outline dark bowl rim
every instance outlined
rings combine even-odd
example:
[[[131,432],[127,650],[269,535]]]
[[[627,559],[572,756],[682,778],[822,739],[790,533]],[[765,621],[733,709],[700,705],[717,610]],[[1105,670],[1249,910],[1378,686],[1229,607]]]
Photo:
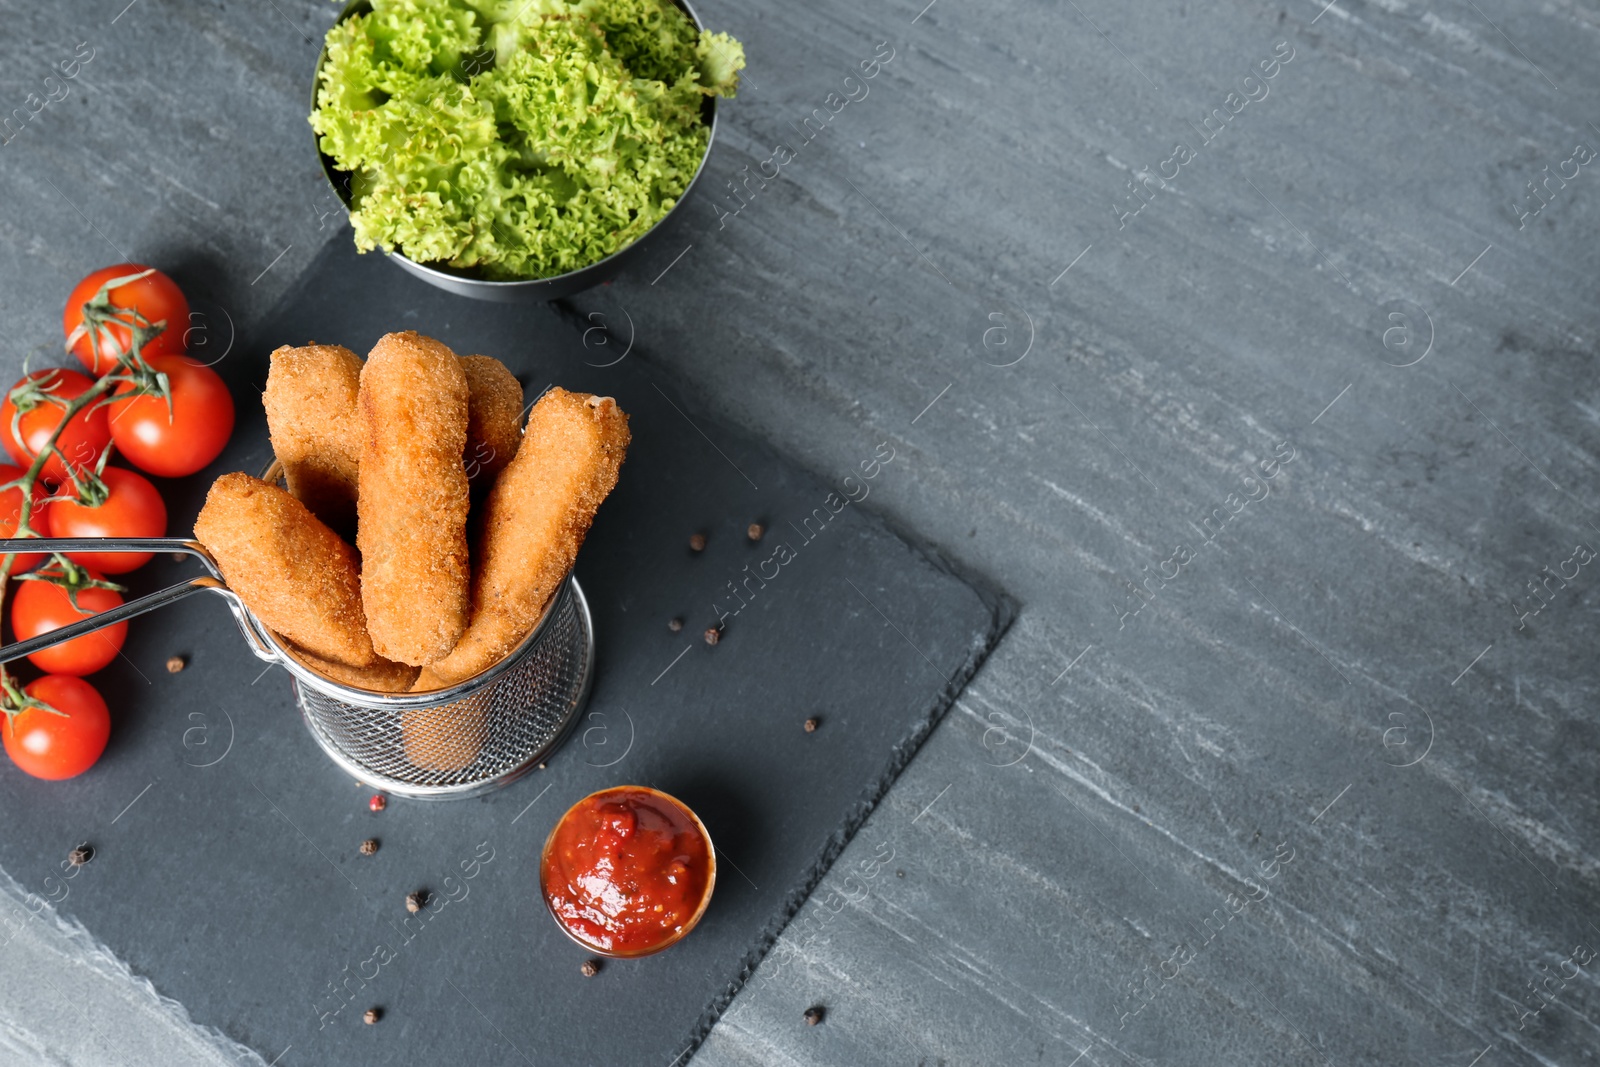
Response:
[[[704,99],[709,107],[708,140],[699,165],[672,208],[647,230],[630,242],[599,260],[557,275],[513,280],[495,280],[478,277],[465,270],[434,265],[437,261],[417,261],[398,251],[383,253],[389,257],[401,260],[416,272],[438,279],[437,284],[447,288],[453,285],[480,287],[493,292],[511,292],[564,285],[592,272],[633,251],[649,236],[659,230],[679,212],[704,173],[714,145],[718,126],[718,97],[709,96]],[[325,179],[348,213],[350,204],[349,193],[335,179],[334,174],[348,175],[320,148],[320,136],[313,130],[313,142]],[[321,72],[327,58],[326,32],[313,73],[310,105],[312,114],[316,111]],[[371,0],[350,0],[334,22],[336,26],[356,14],[371,10]],[[704,32],[705,27],[689,0],[672,0],[688,17],[698,31]]]

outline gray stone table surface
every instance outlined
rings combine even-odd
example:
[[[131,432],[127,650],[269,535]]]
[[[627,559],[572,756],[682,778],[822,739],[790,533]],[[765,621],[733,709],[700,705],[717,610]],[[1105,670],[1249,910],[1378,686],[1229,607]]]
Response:
[[[628,312],[640,356],[670,367],[715,407],[822,474],[846,470],[886,435],[905,456],[868,506],[1021,605],[1019,620],[698,1051],[696,1064],[1018,1063],[1585,1064],[1600,1050],[1600,889],[1594,495],[1600,413],[1593,358],[1600,327],[1598,5],[1477,0],[910,2],[703,3],[701,15],[745,41],[751,64],[685,225],[612,286],[574,299],[574,314]],[[336,9],[306,0],[78,0],[4,8],[0,113],[10,111],[82,42],[95,50],[69,91],[0,149],[6,366],[53,346],[62,293],[88,268],[124,256],[170,263],[216,321],[254,322],[326,240],[348,240],[312,158],[302,114],[316,40]],[[17,1062],[96,1062],[44,1048]],[[108,964],[98,984],[137,983]]]

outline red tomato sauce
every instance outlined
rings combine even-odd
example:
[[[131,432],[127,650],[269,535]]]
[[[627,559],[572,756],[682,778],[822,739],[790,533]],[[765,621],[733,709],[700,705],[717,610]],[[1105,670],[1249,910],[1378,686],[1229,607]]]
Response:
[[[541,877],[546,902],[555,918],[577,939],[602,951],[624,954],[645,953],[678,938],[697,918],[710,887],[712,868],[709,841],[690,812],[667,795],[637,787],[619,787],[584,798],[564,816],[553,832],[543,858]]]

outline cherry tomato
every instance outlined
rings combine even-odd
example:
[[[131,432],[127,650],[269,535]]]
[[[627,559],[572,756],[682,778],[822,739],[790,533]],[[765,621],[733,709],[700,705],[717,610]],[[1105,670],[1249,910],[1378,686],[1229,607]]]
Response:
[[[160,493],[150,481],[134,471],[108,466],[100,475],[110,493],[100,505],[88,506],[74,499],[58,499],[49,506],[50,536],[69,538],[107,537],[112,538],[160,537],[166,534],[167,512]],[[67,554],[72,561],[104,573],[115,574],[127,573],[141,566],[151,558],[151,553],[84,552]],[[0,485],[6,479],[0,468]]]
[[[10,538],[15,536],[20,515],[21,489],[13,487],[0,492],[0,514],[5,515],[0,521],[0,537]],[[47,495],[43,486],[36,481],[33,491],[34,504],[30,519],[30,527],[42,537],[53,536],[50,520],[51,506],[44,503]],[[14,573],[36,567],[45,557],[40,552],[16,555],[8,573]],[[20,468],[0,463],[0,484],[10,483],[26,473]]]
[[[28,708],[4,718],[0,725],[0,738],[8,755],[21,770],[35,777],[48,780],[60,780],[77,776],[93,766],[105,749],[110,733],[110,717],[106,703],[93,686],[77,677],[62,675],[48,675],[27,686],[24,692],[63,714],[36,708]]]
[[[158,271],[138,281],[125,284],[109,291],[110,302],[117,308],[134,308],[151,323],[165,321],[166,329],[143,348],[144,356],[162,353],[183,353],[184,339],[190,323],[189,304],[172,278]],[[74,354],[96,377],[112,370],[131,344],[131,331],[125,326],[109,324],[99,340],[98,356],[86,333],[70,345]],[[64,333],[69,338],[83,323],[83,305],[94,297],[102,285],[111,280],[137,274],[150,268],[136,264],[120,264],[96,270],[78,283],[69,295],[63,315]]]
[[[42,580],[19,581],[11,612],[12,628],[18,640],[27,640],[83,620],[124,603],[124,598],[114,590],[99,588],[79,589],[75,608],[66,590],[53,582]],[[103,669],[114,660],[122,648],[128,628],[125,621],[31,654],[28,659],[42,670],[56,674],[85,675]],[[59,568],[48,568],[46,573],[59,574]],[[91,570],[89,576],[98,580],[102,576]]]
[[[159,355],[146,360],[152,368],[167,374],[172,396],[170,415],[167,400],[154,394],[113,401],[109,409],[111,435],[121,453],[138,468],[158,476],[179,477],[200,471],[219,455],[226,444],[234,426],[234,404],[226,386],[214,370],[193,359],[177,355]],[[115,390],[118,398],[134,389],[129,382]]]
[[[18,407],[13,403],[9,390],[0,408],[0,442],[23,467],[30,466],[61,421],[65,405],[94,385],[94,381],[78,371],[57,368],[32,372],[13,385],[13,390],[29,381],[38,382],[38,388],[54,398],[36,403],[17,420]],[[111,438],[105,406],[92,405],[71,418],[56,443],[57,454],[50,455],[42,470],[44,478],[59,484],[68,480],[62,457],[76,470],[93,469]],[[20,437],[14,429],[20,425]]]

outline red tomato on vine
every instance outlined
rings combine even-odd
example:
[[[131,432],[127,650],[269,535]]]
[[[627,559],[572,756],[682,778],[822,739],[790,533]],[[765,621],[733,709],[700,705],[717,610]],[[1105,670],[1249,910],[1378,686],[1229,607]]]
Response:
[[[30,706],[5,715],[0,724],[0,741],[18,768],[39,779],[60,780],[77,776],[92,767],[104,751],[110,734],[110,715],[105,701],[92,685],[74,676],[48,675],[28,685],[22,693],[47,707]]]
[[[94,381],[78,371],[56,368],[32,372],[14,384],[0,404],[0,442],[24,468],[31,465],[63,421],[64,410],[71,401],[94,386]],[[43,477],[59,484],[68,480],[63,458],[75,470],[93,470],[112,437],[105,406],[90,405],[68,419],[55,445],[56,452],[47,459],[42,470]]]
[[[127,325],[106,322],[99,333],[97,352],[84,322],[83,305],[92,300],[107,282],[149,271],[148,275],[110,290],[107,295],[112,308],[135,310],[150,323],[165,322],[165,330],[142,347],[142,354],[148,356],[163,353],[184,353],[184,339],[190,324],[189,305],[182,291],[167,275],[140,264],[118,264],[95,271],[79,282],[70,293],[63,314],[63,328],[72,352],[96,377],[114,369],[121,355],[126,354],[131,344],[131,331]]]
[[[75,499],[58,499],[49,506],[50,536],[66,538],[139,538],[164,536],[167,528],[167,512],[160,493],[150,481],[134,471],[108,466],[99,474],[107,494],[99,503],[88,503]],[[151,558],[151,553],[67,553],[68,558],[86,567],[110,574],[127,573],[141,566]]]
[[[16,536],[20,517],[22,495],[20,487],[13,487],[0,492],[0,537],[11,538]],[[49,520],[50,507],[44,503],[47,495],[43,485],[36,482],[33,488],[33,504],[29,525],[33,531],[43,537],[54,536]],[[15,557],[8,572],[13,574],[36,567],[45,557],[39,553],[22,553]],[[0,484],[10,483],[23,477],[25,473],[21,468],[0,463]]]
[[[94,615],[122,605],[125,601],[116,589],[106,588],[101,575],[86,569],[78,569],[73,575],[77,580],[69,588],[57,583],[65,578],[60,567],[52,566],[39,573],[48,576],[20,581],[11,608],[12,628],[18,640],[28,640],[90,618]],[[31,654],[28,659],[42,670],[56,674],[85,675],[104,669],[118,656],[126,637],[129,623],[123,621]]]
[[[215,371],[198,361],[179,355],[155,355],[146,360],[151,368],[166,375],[172,400],[154,394],[123,399],[137,387],[130,382],[118,386],[110,409],[110,434],[120,452],[139,469],[163,477],[180,477],[200,471],[219,455],[231,435],[235,418],[234,404],[226,385]]]

